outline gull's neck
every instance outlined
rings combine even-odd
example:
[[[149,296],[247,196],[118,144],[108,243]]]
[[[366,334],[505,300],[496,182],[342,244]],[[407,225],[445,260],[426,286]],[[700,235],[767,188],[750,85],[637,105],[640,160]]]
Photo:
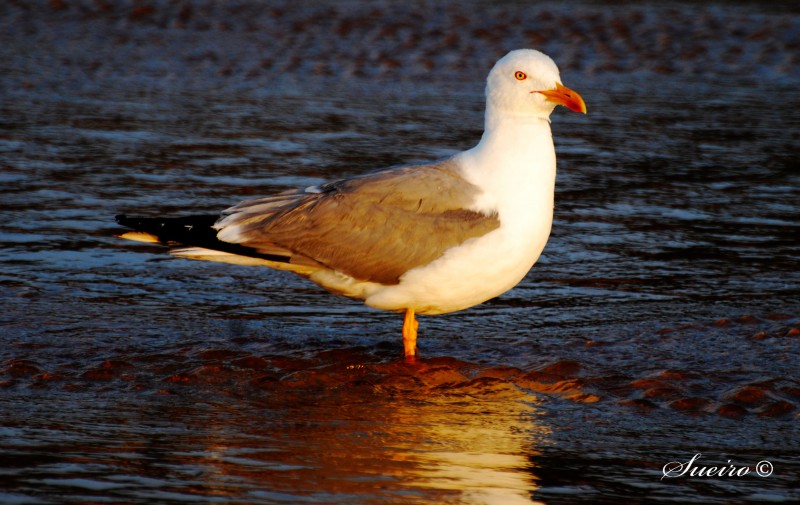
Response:
[[[475,149],[495,151],[509,149],[521,156],[535,148],[539,151],[552,147],[552,137],[549,117],[537,117],[507,114],[492,114],[487,110],[484,132],[481,139]],[[493,155],[497,155],[497,151]]]
[[[476,207],[485,211],[502,212],[504,208],[531,206],[531,199],[535,199],[545,208],[552,208],[556,169],[555,156],[549,119],[545,117],[524,117],[508,114],[492,114],[487,110],[485,131],[477,146],[460,154],[459,158],[465,178],[485,191],[476,203]]]
[[[549,117],[536,117],[507,114],[494,114],[487,110],[484,133],[478,145],[462,154],[462,161],[465,165],[466,173],[481,179],[503,177],[505,173],[513,177],[520,177],[527,173],[536,174],[540,177],[555,177],[555,155],[550,126]],[[486,172],[480,175],[475,171]]]
[[[543,121],[549,125],[550,122],[549,113],[540,116],[518,113],[512,110],[501,109],[496,106],[487,106],[485,113],[485,120],[484,129],[485,133],[493,131],[498,128],[514,126],[522,126],[541,122]]]

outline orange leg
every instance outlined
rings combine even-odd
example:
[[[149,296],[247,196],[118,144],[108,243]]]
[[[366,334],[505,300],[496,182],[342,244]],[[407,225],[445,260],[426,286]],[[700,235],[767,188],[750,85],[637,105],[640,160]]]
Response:
[[[402,331],[405,357],[406,363],[414,363],[416,360],[416,344],[418,323],[415,317],[415,310],[408,308],[405,313],[404,322]]]

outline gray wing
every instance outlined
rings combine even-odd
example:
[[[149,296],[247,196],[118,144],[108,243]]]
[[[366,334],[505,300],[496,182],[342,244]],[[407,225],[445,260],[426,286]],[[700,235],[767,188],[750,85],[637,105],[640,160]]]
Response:
[[[447,250],[471,238],[481,236],[497,228],[500,224],[497,216],[469,210],[480,190],[460,176],[453,161],[446,160],[435,164],[397,168],[325,184],[312,192],[292,192],[243,202],[227,211],[215,226],[220,240],[241,244],[265,254],[285,254],[293,263],[323,266],[346,274],[358,280],[390,284],[397,284],[401,275],[411,269],[432,262]]]

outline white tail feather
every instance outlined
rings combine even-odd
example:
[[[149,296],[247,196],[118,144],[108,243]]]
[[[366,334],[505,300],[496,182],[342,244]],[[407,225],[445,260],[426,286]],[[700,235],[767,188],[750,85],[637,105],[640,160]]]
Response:
[[[179,257],[188,259],[226,263],[238,265],[253,266],[266,266],[271,268],[289,271],[293,272],[302,276],[308,276],[320,268],[316,266],[303,265],[286,262],[273,261],[265,259],[239,255],[226,252],[198,247],[187,247],[183,248],[175,248],[170,250],[170,254]]]

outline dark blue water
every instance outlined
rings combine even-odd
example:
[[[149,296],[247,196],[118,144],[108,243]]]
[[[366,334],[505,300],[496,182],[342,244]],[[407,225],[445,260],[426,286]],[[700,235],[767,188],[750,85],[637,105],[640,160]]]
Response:
[[[0,501],[7,503],[370,503],[788,502],[800,499],[800,286],[800,171],[798,166],[800,17],[790,4],[560,6],[463,4],[440,9],[386,4],[222,4],[196,2],[137,4],[52,2],[0,6],[0,326]],[[159,247],[120,241],[113,217],[116,213],[181,215],[218,211],[241,200],[391,165],[435,159],[475,145],[481,133],[485,73],[508,49],[529,46],[544,49],[561,65],[563,81],[588,101],[588,117],[557,110],[552,121],[560,161],[554,230],[543,257],[518,288],[477,307],[449,315],[420,318],[420,366],[401,364],[400,317],[334,297],[285,272],[172,259]],[[750,469],[745,477],[663,477],[664,464],[689,461],[697,452],[706,466],[730,464]],[[764,460],[775,469],[768,477],[756,474]]]

